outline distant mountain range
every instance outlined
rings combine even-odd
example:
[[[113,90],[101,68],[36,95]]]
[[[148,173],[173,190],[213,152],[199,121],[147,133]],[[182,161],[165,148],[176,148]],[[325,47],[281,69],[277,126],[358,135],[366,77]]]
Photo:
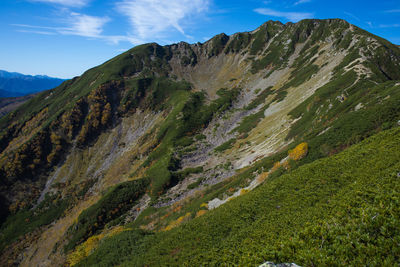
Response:
[[[34,75],[36,76],[29,75],[25,75],[20,73],[12,72],[8,72],[0,69],[0,97],[13,97],[22,96],[53,88],[58,86],[65,80],[63,79],[49,77],[45,75]]]

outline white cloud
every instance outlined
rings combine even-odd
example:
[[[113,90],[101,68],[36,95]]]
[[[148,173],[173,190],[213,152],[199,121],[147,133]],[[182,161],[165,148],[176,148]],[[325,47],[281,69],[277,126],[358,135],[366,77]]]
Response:
[[[291,21],[296,22],[300,20],[308,18],[312,18],[314,15],[313,13],[303,12],[283,12],[274,10],[267,8],[259,8],[254,10],[256,12],[263,15],[268,15],[268,16],[285,18]]]
[[[68,28],[60,29],[60,33],[67,34],[77,35],[87,37],[100,37],[103,30],[103,27],[110,19],[106,17],[100,17],[90,16],[83,14],[72,12],[68,20],[70,25]]]
[[[71,7],[82,7],[87,5],[90,1],[91,0],[31,0],[29,1],[36,2],[41,2],[45,3],[56,4]]]
[[[184,25],[184,19],[189,19],[190,17],[198,15],[207,10],[209,5],[209,0],[140,0],[124,0],[124,1],[117,3],[117,10],[122,14],[128,17],[134,33],[141,39],[147,40],[150,39],[160,39],[165,33],[171,29],[175,29],[185,36]]]
[[[310,0],[299,0],[295,2],[294,5],[297,5],[307,3],[312,1]]]

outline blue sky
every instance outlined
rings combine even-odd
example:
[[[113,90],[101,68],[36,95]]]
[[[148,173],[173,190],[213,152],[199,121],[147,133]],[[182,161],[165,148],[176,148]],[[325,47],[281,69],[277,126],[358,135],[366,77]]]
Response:
[[[400,44],[400,0],[335,0],[292,0],[270,1],[252,0],[245,1],[235,0],[104,0],[0,0],[0,69],[28,74],[44,74],[64,78],[72,78],[138,44],[149,42],[156,42],[163,45],[181,41],[192,43],[205,41],[215,35],[222,32],[229,34],[237,32],[253,30],[268,20],[279,20],[285,23],[289,21],[295,22],[305,18],[342,18],[364,29],[389,40],[396,44]]]

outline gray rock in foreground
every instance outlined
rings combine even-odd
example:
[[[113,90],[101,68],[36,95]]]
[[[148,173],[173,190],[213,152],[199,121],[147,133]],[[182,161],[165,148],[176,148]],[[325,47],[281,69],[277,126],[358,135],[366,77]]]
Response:
[[[266,262],[259,266],[260,267],[302,267],[294,263],[282,263],[276,264],[272,262]]]

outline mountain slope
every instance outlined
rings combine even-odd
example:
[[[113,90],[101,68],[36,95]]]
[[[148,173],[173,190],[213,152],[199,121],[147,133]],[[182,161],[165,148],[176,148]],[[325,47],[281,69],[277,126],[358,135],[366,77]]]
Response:
[[[130,228],[141,229],[152,232],[167,231],[226,202],[287,171],[337,153],[383,130],[396,127],[400,116],[400,48],[341,20],[305,20],[295,24],[268,21],[253,32],[230,35],[220,34],[203,44],[180,43],[167,46],[149,44],[138,46],[71,80],[52,90],[43,92],[0,120],[0,185],[2,218],[8,218],[1,228],[0,246],[5,260],[28,266],[41,264],[58,265],[66,262],[77,263],[85,258],[99,240]]]
[[[22,96],[57,87],[65,80],[62,79],[54,78],[46,76],[40,75],[33,76],[29,75],[24,75],[19,73],[13,72],[9,72],[0,70],[0,97],[15,97]]]
[[[166,232],[151,233],[135,230],[127,230],[103,241],[91,256],[82,262],[80,266],[92,265],[153,266],[160,264],[181,266],[190,265],[217,265],[221,264],[255,266],[266,261],[285,262],[295,262],[302,266],[353,266],[372,261],[375,265],[382,265],[398,262],[399,258],[398,238],[400,216],[398,203],[400,183],[396,173],[400,171],[400,127],[374,136],[337,155],[308,164],[279,177],[270,178],[261,186],[252,192],[231,201],[225,205],[177,228]]]

